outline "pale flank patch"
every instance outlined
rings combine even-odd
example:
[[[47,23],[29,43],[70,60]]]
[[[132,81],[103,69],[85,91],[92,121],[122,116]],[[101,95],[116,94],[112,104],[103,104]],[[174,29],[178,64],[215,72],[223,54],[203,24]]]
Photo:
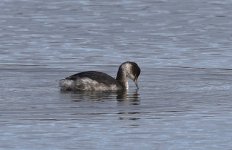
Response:
[[[62,90],[69,90],[73,89],[74,85],[74,81],[72,80],[62,79],[61,81],[60,79],[59,85]]]
[[[78,90],[88,90],[103,91],[114,90],[118,90],[118,87],[115,85],[114,84],[110,85],[106,85],[102,83],[100,83],[96,81],[89,78],[83,78],[77,81],[79,82],[76,82],[76,86],[79,87],[83,88]]]
[[[63,90],[85,90],[89,91],[87,90],[96,91],[114,91],[119,90],[119,89],[116,84],[107,85],[102,83],[100,83],[96,81],[89,78],[82,78],[75,81],[73,80],[64,79],[60,80],[59,85],[62,91]]]

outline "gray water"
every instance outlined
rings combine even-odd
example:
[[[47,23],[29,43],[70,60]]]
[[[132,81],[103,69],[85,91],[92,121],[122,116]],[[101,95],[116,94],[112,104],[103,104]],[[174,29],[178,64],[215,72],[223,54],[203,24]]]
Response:
[[[64,1],[48,0],[1,0],[0,5],[0,134],[0,150],[40,150],[99,149],[103,150],[116,149],[129,149],[138,150],[145,149],[168,150],[228,150],[232,148],[232,110],[232,42],[232,0],[124,0],[114,1],[68,0]],[[137,92],[132,82],[129,91],[123,94],[113,93],[79,92],[75,93],[63,93],[59,91],[58,80],[80,71],[93,70],[103,71],[115,77],[119,65],[126,60],[136,61],[143,70],[139,79],[140,88]]]

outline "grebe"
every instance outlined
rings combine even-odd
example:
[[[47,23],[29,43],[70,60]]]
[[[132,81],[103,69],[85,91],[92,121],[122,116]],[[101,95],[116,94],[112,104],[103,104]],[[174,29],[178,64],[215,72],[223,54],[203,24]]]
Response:
[[[60,80],[59,84],[62,91],[76,91],[80,90],[93,91],[112,91],[125,90],[129,88],[128,83],[128,78],[134,81],[135,84],[138,90],[138,85],[137,81],[138,77],[140,74],[140,69],[138,65],[134,62],[130,62],[128,61],[126,62],[125,62],[120,65],[118,70],[116,79],[115,79],[107,74],[102,72],[95,71],[91,71],[81,72],[70,76],[64,79]]]

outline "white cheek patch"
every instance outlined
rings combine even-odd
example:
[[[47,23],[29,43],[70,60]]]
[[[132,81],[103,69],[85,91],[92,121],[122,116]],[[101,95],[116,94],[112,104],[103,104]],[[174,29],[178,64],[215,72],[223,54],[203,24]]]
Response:
[[[132,71],[132,65],[130,64],[126,64],[124,68],[126,70],[126,74],[129,79],[134,80],[135,78],[135,77]],[[127,82],[127,86],[128,88],[128,84]]]

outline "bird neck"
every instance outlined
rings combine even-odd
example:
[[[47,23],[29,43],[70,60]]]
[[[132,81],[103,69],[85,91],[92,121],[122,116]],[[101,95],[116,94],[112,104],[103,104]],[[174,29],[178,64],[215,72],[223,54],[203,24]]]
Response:
[[[128,89],[128,81],[126,72],[120,67],[118,71],[116,79],[124,89]]]

